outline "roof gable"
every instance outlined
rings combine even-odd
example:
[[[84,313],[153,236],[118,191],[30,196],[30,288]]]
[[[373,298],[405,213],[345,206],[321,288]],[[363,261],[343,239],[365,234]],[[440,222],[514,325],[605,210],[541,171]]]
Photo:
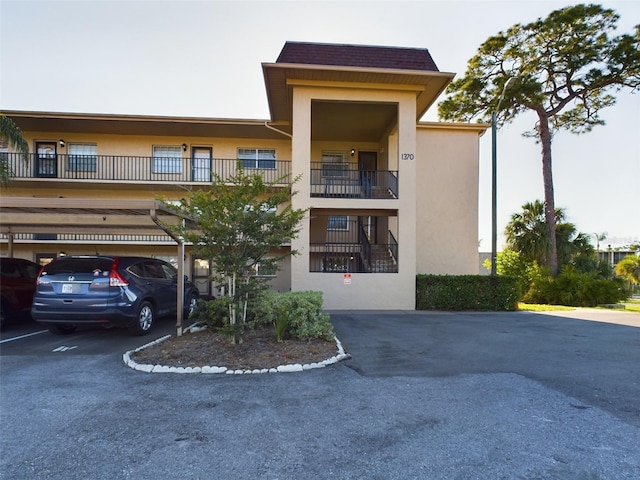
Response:
[[[327,44],[296,42],[286,42],[278,58],[276,63],[358,67],[381,69],[424,71],[439,71],[427,49],[337,44]]]

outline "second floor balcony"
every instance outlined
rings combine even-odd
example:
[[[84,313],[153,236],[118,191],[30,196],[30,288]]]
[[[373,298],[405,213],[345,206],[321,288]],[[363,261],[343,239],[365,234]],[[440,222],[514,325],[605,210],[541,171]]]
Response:
[[[288,185],[291,180],[291,162],[272,159],[247,160],[212,158],[104,155],[44,154],[32,153],[25,156],[15,153],[0,153],[2,160],[6,161],[13,178],[17,180],[60,181],[83,183],[176,184],[208,184],[217,176],[226,182],[242,168],[247,173],[259,173],[265,182]],[[339,198],[398,199],[398,171],[359,169],[357,164],[329,164],[311,161],[310,178],[310,197]]]
[[[348,163],[327,163],[311,162],[311,197],[340,198],[392,199],[398,199],[398,171],[384,170],[367,170],[359,168],[358,164]]]
[[[209,159],[182,157],[154,157],[132,156],[51,154],[28,154],[26,158],[22,155],[13,153],[5,153],[1,156],[6,161],[14,179],[21,180],[39,179],[43,181],[56,180],[87,182],[150,183],[185,183],[206,184],[211,182],[216,174],[224,181],[236,174],[241,167],[248,173],[253,172],[261,174],[266,182],[277,182],[284,185],[289,183],[291,162],[278,160],[252,161],[233,159]]]

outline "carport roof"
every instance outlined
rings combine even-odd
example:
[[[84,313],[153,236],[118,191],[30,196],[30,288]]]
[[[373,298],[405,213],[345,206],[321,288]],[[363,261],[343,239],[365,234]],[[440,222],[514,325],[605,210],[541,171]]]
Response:
[[[159,228],[177,241],[172,232],[165,228],[162,224],[177,224],[179,217],[158,200],[129,200],[82,198],[60,198],[18,197],[4,196],[0,204],[0,214],[2,218],[0,225],[0,233],[103,233],[152,234],[158,234]]]

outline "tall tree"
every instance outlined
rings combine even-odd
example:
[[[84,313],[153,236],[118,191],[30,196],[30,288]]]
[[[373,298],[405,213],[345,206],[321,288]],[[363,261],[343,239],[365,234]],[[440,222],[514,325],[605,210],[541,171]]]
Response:
[[[12,147],[17,153],[22,155],[25,161],[28,159],[29,148],[27,142],[23,136],[21,131],[10,118],[0,113],[0,139],[7,141],[10,147]],[[12,173],[10,166],[6,158],[0,158],[0,185],[9,185]]]
[[[525,25],[518,24],[487,39],[469,61],[464,77],[452,82],[447,89],[449,97],[439,104],[439,116],[445,120],[470,121],[475,118],[487,122],[495,111],[498,124],[510,123],[520,113],[532,110],[538,118],[533,130],[524,134],[535,138],[541,145],[546,224],[548,229],[547,264],[554,276],[558,271],[558,258],[555,223],[555,207],[552,171],[552,138],[556,132],[563,129],[576,134],[589,132],[594,126],[605,124],[599,115],[601,109],[615,104],[616,100],[612,93],[626,87],[637,91],[640,87],[640,25],[636,25],[634,34],[614,35],[619,17],[614,11],[597,5],[584,5],[580,4],[553,11],[547,17]]]
[[[266,288],[265,279],[255,275],[258,267],[271,271],[276,271],[281,260],[290,255],[296,254],[296,250],[283,250],[282,246],[289,243],[299,232],[299,225],[307,210],[291,208],[291,198],[295,193],[292,189],[294,182],[287,187],[277,186],[289,181],[283,177],[267,184],[259,173],[249,174],[244,171],[239,163],[236,175],[224,180],[216,174],[209,190],[194,190],[176,206],[168,202],[168,207],[196,223],[196,229],[188,229],[183,226],[171,227],[174,232],[193,244],[194,253],[201,258],[213,260],[215,272],[212,280],[225,287],[225,294],[229,299],[229,317],[234,343],[240,340],[246,318],[247,302],[262,289]]]

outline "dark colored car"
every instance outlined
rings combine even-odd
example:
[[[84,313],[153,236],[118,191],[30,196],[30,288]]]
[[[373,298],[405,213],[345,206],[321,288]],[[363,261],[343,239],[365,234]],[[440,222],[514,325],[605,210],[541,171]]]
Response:
[[[142,257],[82,256],[65,256],[53,261],[43,268],[39,275],[31,312],[34,320],[46,324],[51,332],[57,334],[71,333],[80,324],[102,324],[106,326],[127,326],[133,334],[144,335],[150,330],[157,318],[176,314],[177,294],[177,269],[170,264],[158,259]],[[199,297],[197,287],[185,277],[184,310],[185,317],[194,309]]]
[[[29,319],[34,294],[36,287],[36,281],[40,267],[35,263],[28,260],[16,258],[0,258],[0,291],[1,295],[0,316],[0,326],[5,326],[5,323],[11,321],[19,319]]]

